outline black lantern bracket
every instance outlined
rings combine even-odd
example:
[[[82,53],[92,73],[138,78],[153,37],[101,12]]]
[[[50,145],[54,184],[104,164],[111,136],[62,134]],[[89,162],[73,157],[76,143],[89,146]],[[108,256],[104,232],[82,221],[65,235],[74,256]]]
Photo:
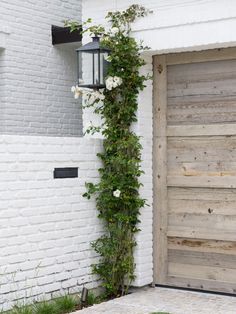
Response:
[[[52,44],[53,45],[55,45],[69,43],[77,43],[82,41],[82,27],[79,28],[79,29],[72,32],[71,31],[70,27],[61,27],[53,25],[51,26]]]

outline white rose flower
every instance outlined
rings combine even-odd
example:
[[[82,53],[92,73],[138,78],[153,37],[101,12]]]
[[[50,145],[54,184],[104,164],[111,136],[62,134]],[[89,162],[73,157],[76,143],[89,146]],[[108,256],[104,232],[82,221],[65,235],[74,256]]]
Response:
[[[117,190],[113,191],[113,196],[117,198],[121,197],[120,196],[121,192],[118,188]]]
[[[115,76],[113,77],[109,77],[107,78],[105,84],[106,82],[106,87],[108,90],[112,90],[112,89],[117,87],[117,86],[121,85],[123,81],[122,80],[120,77]]]
[[[100,100],[104,100],[105,98],[106,97],[102,94],[100,94]]]
[[[115,27],[111,28],[110,32],[111,36],[115,36],[119,31],[119,28]]]
[[[88,99],[88,103],[91,105],[95,102],[97,98],[96,97],[93,93],[91,93]]]
[[[109,90],[111,90],[113,86],[113,78],[112,77],[108,77],[106,80],[105,85],[106,83],[106,88]]]
[[[105,99],[105,97],[102,92],[96,91],[92,91],[84,90],[83,93],[84,99],[89,105],[93,105],[97,100],[101,101]]]
[[[84,91],[82,89],[78,87],[78,85],[75,86],[74,94],[74,98],[77,99],[82,95],[82,91]]]
[[[120,77],[114,76],[113,81],[114,81],[114,85],[118,86],[122,84],[122,79]]]
[[[77,99],[79,98],[81,94],[76,92],[74,95],[74,98]]]
[[[74,98],[77,99],[81,96],[83,95],[85,98],[89,98],[91,94],[91,91],[85,88],[80,88],[77,84],[76,86],[72,86],[71,88],[71,92],[74,93]]]
[[[96,99],[103,100],[105,99],[105,97],[101,92],[97,91],[95,92],[94,93],[94,94],[96,98]]]

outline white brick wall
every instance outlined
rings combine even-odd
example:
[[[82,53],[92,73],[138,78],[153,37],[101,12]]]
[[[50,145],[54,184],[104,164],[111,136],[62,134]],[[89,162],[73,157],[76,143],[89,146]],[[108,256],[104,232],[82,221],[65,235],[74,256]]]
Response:
[[[100,151],[102,146],[101,140],[92,139],[48,137],[20,136],[2,135],[0,139],[0,271],[0,308],[6,309],[16,300],[23,300],[26,296],[31,298],[42,297],[50,298],[51,294],[66,291],[74,292],[81,288],[83,284],[89,287],[97,286],[91,273],[90,265],[95,261],[95,256],[90,247],[91,240],[98,238],[101,228],[97,219],[97,213],[94,202],[87,200],[81,196],[85,192],[84,181],[96,181],[98,176],[97,169],[99,162],[96,156],[96,152]],[[72,179],[53,179],[53,171],[55,167],[71,167],[79,167],[79,177]]]
[[[4,85],[5,95],[1,95],[0,123],[1,127],[0,132],[7,134],[20,134],[62,136],[82,136],[82,115],[80,105],[73,98],[69,88],[76,83],[76,54],[75,50],[79,44],[52,46],[51,25],[63,26],[63,20],[68,19],[81,20],[81,0],[44,0],[40,1],[24,0],[0,0],[0,18],[1,22],[0,29],[0,83],[4,77]],[[6,48],[2,52],[1,47]]]
[[[100,1],[88,0],[83,0],[82,12],[84,21],[90,16],[95,23],[99,23],[104,24],[104,17],[108,11],[117,10],[122,10],[134,3],[138,3],[148,8],[153,10],[153,14],[136,22],[133,28],[133,36],[138,40],[144,40],[144,44],[149,46],[151,50],[144,54],[147,62],[147,66],[141,70],[145,73],[152,73],[152,56],[159,53],[198,50],[221,47],[236,46],[236,34],[234,30],[236,26],[236,2],[232,0],[221,1],[197,0],[130,0],[104,0]],[[152,179],[153,175],[152,168],[152,85],[150,81],[146,88],[140,95],[139,100],[138,121],[134,128],[138,134],[142,136],[143,154],[143,169],[146,173],[142,177],[142,181],[144,186],[141,190],[142,196],[146,198],[150,206],[142,209],[141,222],[141,231],[137,238],[138,246],[136,252],[136,270],[137,278],[134,285],[141,286],[151,283],[153,277],[152,244]],[[84,125],[91,119],[91,114],[84,113]]]
[[[7,309],[14,299],[22,299],[26,296],[37,297],[44,293],[48,298],[53,293],[67,289],[74,290],[85,283],[89,286],[97,285],[90,273],[90,266],[96,257],[90,249],[90,241],[98,237],[101,230],[97,218],[95,204],[82,198],[85,181],[96,180],[98,161],[95,154],[102,147],[99,139],[33,137],[1,135],[0,142],[0,305]],[[1,118],[7,117],[12,106],[18,110],[11,121],[16,121],[19,111],[30,110],[44,103],[52,110],[57,103],[63,104],[72,101],[72,107],[78,105],[70,97],[69,87],[72,83],[71,71],[75,70],[73,63],[69,62],[72,52],[71,48],[54,48],[50,46],[50,24],[59,24],[63,18],[78,18],[78,0],[60,0],[36,2],[15,0],[11,1],[2,0],[0,6],[0,19],[11,30],[5,39],[6,50],[0,52],[0,101],[0,132],[3,124]],[[235,19],[235,1],[179,0],[163,0],[155,1],[139,0],[135,1],[155,10],[153,15],[138,22],[135,26],[134,37],[143,39],[153,48],[145,57],[148,65],[141,71],[152,73],[152,56],[158,52],[191,50],[215,47],[232,46],[236,42]],[[143,186],[141,193],[151,206],[142,209],[141,220],[141,231],[137,237],[138,246],[135,254],[137,279],[134,285],[141,286],[152,282],[152,158],[152,85],[151,80],[139,98],[138,122],[134,127],[137,133],[142,136],[143,154],[143,168],[145,173],[142,177]],[[109,10],[125,8],[134,1],[99,0],[83,0],[83,18],[92,17],[96,22],[103,23],[105,14]],[[79,166],[79,179],[52,180],[53,168],[64,166]],[[39,109],[37,124],[26,124],[31,133],[38,133],[40,129],[50,135],[49,126],[44,120],[45,111]],[[9,128],[13,132],[26,132],[23,119],[20,129],[16,130],[15,125]],[[91,119],[91,115],[84,114],[84,125]]]

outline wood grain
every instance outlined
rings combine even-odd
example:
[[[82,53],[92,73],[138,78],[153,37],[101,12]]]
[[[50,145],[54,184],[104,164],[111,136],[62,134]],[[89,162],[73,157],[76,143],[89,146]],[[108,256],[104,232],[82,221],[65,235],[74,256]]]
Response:
[[[155,207],[154,236],[155,283],[209,290],[226,292],[236,294],[236,48],[202,52],[167,55],[154,58],[154,70],[155,74],[154,87],[154,121],[154,183]],[[158,70],[163,61],[165,65],[165,81]],[[163,104],[162,110],[158,104]]]
[[[191,137],[196,136],[194,137],[203,136],[231,136],[236,135],[236,124],[232,123],[234,124],[224,124],[202,125],[188,125],[174,126],[172,125],[167,127],[167,136],[170,137]]]
[[[232,256],[236,256],[236,242],[230,241],[215,240],[205,239],[193,239],[189,238],[173,237],[169,237],[168,240],[168,249],[171,250],[176,250],[174,251],[180,250],[181,252],[185,251],[187,254],[188,250],[190,255],[194,252],[199,252],[206,253],[217,253],[221,255],[219,256],[227,255]]]
[[[154,65],[154,109],[153,107],[154,115],[154,145],[153,149],[155,158],[154,159],[154,177],[153,181],[154,189],[154,221],[153,226],[154,230],[154,281],[160,284],[164,284],[166,281],[168,261],[167,258],[167,216],[168,218],[167,207],[167,148],[166,125],[167,99],[167,78],[165,56],[154,57],[153,63]]]

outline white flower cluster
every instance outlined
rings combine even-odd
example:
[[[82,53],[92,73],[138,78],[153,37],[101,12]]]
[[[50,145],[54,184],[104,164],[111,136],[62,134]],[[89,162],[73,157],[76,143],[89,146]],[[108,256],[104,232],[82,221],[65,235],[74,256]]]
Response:
[[[110,29],[110,34],[111,36],[115,36],[119,31],[119,28],[118,27],[114,27]]]
[[[117,190],[113,191],[113,196],[117,198],[121,197],[120,196],[121,192],[118,188]]]
[[[77,99],[82,95],[82,89],[80,88],[76,85],[77,86],[72,86],[71,88],[71,92],[74,93],[74,98]]]
[[[72,86],[71,91],[73,94],[74,92],[74,98],[77,99],[81,96],[83,95],[84,96],[84,100],[88,103],[87,104],[91,105],[95,103],[95,101],[102,101],[106,98],[105,97],[102,93],[98,91],[94,91],[89,89],[83,88],[81,88],[76,85],[77,86]]]
[[[108,31],[110,32],[108,32],[111,37],[115,37],[119,32],[125,34],[123,35],[127,35],[129,30],[128,27],[121,25],[120,24],[119,28],[117,27],[113,27]]]
[[[111,76],[107,78],[105,84],[106,82],[106,87],[108,90],[112,90],[112,89],[117,87],[121,85],[123,81],[122,82],[122,78],[115,76],[113,77]]]
[[[105,98],[105,96],[101,93],[98,91],[85,91],[84,94],[84,100],[88,103],[86,104],[90,105],[94,104],[97,101],[103,101]]]

